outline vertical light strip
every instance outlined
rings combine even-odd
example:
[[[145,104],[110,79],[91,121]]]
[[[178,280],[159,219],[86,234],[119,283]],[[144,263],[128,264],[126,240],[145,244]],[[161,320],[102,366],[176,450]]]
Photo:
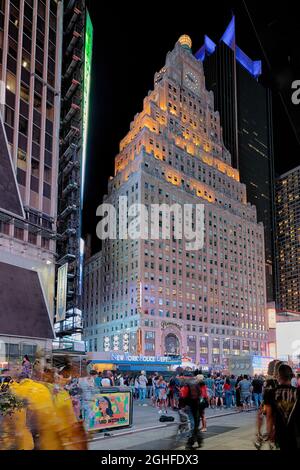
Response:
[[[8,33],[9,29],[10,7],[10,1],[6,0],[5,4],[4,19],[4,36],[3,41],[2,64],[2,77],[0,77],[0,78],[3,82],[4,89],[3,94],[4,92],[4,103],[0,103],[0,109],[2,112],[3,122],[5,122],[5,111],[6,89],[6,85],[7,77],[6,79],[7,71],[7,65],[8,43]]]
[[[85,31],[85,37],[84,60],[84,71],[83,94],[83,119],[82,123],[83,143],[82,153],[81,168],[81,210],[83,206],[84,187],[85,181],[85,172],[87,149],[88,135],[89,101],[90,95],[91,73],[92,60],[93,42],[93,27],[90,16],[88,10],[86,10]]]
[[[12,157],[13,163],[17,174],[17,157],[18,153],[19,131],[20,104],[20,100],[21,78],[22,58],[23,42],[23,27],[24,19],[23,21],[24,13],[24,0],[20,0],[19,17],[19,22],[18,43],[17,62],[16,79],[15,106],[14,127],[13,148],[12,153]]]
[[[30,205],[31,179],[32,157],[32,148],[33,126],[34,102],[35,76],[36,45],[37,29],[37,0],[35,0],[33,7],[32,28],[32,35],[31,58],[30,75],[29,107],[28,130],[27,154],[26,157],[27,161],[26,182],[25,205],[29,207]]]

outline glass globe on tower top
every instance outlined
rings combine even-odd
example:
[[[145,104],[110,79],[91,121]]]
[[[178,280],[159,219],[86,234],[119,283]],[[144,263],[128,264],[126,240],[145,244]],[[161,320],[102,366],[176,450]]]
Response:
[[[190,37],[187,35],[181,35],[178,41],[184,49],[185,48],[191,50],[192,45],[192,41]]]

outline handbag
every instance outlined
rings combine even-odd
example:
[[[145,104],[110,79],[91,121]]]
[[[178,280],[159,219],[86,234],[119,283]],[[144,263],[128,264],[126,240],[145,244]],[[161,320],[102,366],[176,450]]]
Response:
[[[199,402],[201,410],[202,409],[204,409],[208,407],[209,405],[208,399],[204,397],[200,397]]]

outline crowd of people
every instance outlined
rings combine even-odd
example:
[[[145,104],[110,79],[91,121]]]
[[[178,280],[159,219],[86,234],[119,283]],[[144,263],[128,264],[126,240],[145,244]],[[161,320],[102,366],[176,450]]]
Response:
[[[257,431],[254,445],[259,450],[267,443],[272,448],[288,449],[300,447],[300,375],[296,376],[288,365],[278,361],[271,361],[267,376],[257,375],[250,377],[246,375],[237,376],[218,373],[205,375],[198,371],[186,378],[182,372],[164,376],[159,373],[147,374],[144,370],[137,374],[106,371],[98,372],[92,368],[85,368],[82,373],[76,373],[70,364],[57,369],[38,359],[32,365],[28,356],[24,356],[21,366],[14,373],[10,370],[3,371],[0,387],[1,396],[0,423],[1,433],[0,448],[9,449],[86,449],[86,439],[83,423],[88,412],[89,399],[98,387],[129,387],[132,391],[133,398],[139,406],[153,406],[166,420],[170,409],[178,412],[182,429],[189,430],[185,449],[192,449],[195,443],[201,448],[203,439],[202,433],[207,431],[206,409],[234,409],[241,412],[257,409]],[[32,422],[33,429],[27,426]]]

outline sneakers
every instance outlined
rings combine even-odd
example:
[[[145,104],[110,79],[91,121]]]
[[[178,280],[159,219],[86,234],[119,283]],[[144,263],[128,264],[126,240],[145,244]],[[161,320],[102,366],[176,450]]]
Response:
[[[159,409],[158,414],[162,414],[162,410],[160,410]]]

